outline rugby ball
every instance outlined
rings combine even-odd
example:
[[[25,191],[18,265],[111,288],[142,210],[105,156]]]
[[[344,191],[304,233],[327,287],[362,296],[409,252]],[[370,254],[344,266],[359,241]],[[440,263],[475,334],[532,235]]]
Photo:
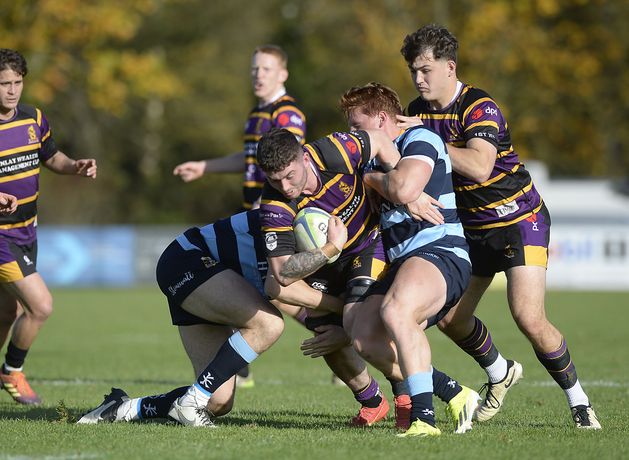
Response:
[[[299,211],[293,222],[293,230],[296,242],[296,247],[298,252],[307,251],[322,247],[327,241],[328,222],[331,216],[329,213],[321,209],[313,207],[307,207]],[[337,260],[340,253],[329,260],[328,263],[332,263]]]

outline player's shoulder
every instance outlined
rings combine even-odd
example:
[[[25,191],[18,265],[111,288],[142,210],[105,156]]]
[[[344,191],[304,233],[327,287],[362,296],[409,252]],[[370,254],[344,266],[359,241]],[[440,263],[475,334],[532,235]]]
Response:
[[[409,103],[405,113],[410,116],[413,116],[418,114],[427,112],[429,109],[428,103],[419,96],[414,99]]]
[[[40,115],[38,114],[42,114],[41,110],[40,110],[34,106],[27,104],[20,103],[17,108],[18,113],[17,118],[20,119],[29,119],[31,118],[37,120]]]
[[[286,94],[271,103],[271,107],[275,110],[282,108],[293,107],[291,108],[299,109],[297,101],[294,97]]]
[[[492,97],[486,91],[476,87],[469,85],[464,85],[460,95],[457,102],[459,103],[461,111],[465,112],[468,108],[481,102],[487,102],[495,104]]]

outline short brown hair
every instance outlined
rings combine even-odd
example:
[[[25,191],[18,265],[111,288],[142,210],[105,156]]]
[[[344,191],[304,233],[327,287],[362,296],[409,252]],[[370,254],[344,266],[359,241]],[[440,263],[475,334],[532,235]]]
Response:
[[[271,174],[279,172],[283,170],[293,162],[303,150],[299,142],[293,133],[285,129],[274,128],[263,135],[258,143],[256,156],[259,167],[267,174]]]
[[[27,64],[25,58],[18,52],[10,49],[4,48],[0,48],[0,72],[8,69],[12,70],[23,77],[28,73]]]
[[[276,45],[272,44],[261,45],[256,47],[253,54],[261,53],[268,54],[272,55],[278,58],[283,68],[287,68],[288,57],[286,52],[280,47]]]
[[[403,113],[401,102],[396,92],[392,89],[384,85],[375,82],[371,82],[363,86],[355,86],[346,91],[341,98],[339,104],[347,120],[353,110],[359,109],[368,116],[375,116],[378,112],[383,111],[390,115],[393,118],[398,115]]]
[[[434,59],[444,59],[454,61],[456,64],[457,58],[458,42],[455,36],[444,27],[434,24],[430,24],[419,29],[415,32],[406,36],[402,47],[400,51],[409,65],[410,65],[416,60],[418,56],[424,55],[427,51],[432,51]]]

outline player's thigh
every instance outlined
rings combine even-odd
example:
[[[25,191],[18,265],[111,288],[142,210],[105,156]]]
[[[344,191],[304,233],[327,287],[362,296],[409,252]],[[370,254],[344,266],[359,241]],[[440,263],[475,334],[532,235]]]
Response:
[[[267,300],[263,298],[259,291],[233,270],[225,270],[216,274],[200,285],[182,302],[182,308],[188,312],[207,321],[239,327],[246,327],[253,321],[267,315],[280,316],[279,312]]]
[[[525,318],[531,320],[538,320],[545,317],[545,312],[544,301],[546,286],[546,271],[545,267],[532,265],[523,265],[508,269],[506,272],[507,284],[507,295],[510,308],[514,318]]]
[[[52,296],[42,277],[36,272],[21,279],[11,282],[5,283],[3,286],[7,292],[21,303],[25,310],[32,314],[39,314],[48,315],[52,310]]]
[[[483,277],[472,275],[469,283],[460,300],[447,314],[444,318],[445,322],[460,321],[467,320],[473,316],[480,301],[485,292],[491,283],[493,277]]]
[[[383,300],[383,309],[392,306],[399,311],[404,311],[412,315],[415,320],[419,323],[438,312],[445,305],[447,294],[447,284],[440,270],[433,264],[419,257],[411,257],[404,261],[398,270],[392,283]]]

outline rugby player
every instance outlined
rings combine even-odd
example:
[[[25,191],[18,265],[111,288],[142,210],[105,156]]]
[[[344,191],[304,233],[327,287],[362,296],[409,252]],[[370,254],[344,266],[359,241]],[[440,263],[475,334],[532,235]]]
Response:
[[[0,192],[17,197],[17,207],[13,213],[0,215],[0,331],[0,349],[13,328],[8,345],[4,363],[0,368],[0,383],[16,402],[23,404],[39,404],[42,400],[31,387],[23,371],[25,359],[41,328],[52,312],[52,297],[43,279],[36,270],[37,252],[37,201],[39,194],[39,174],[41,164],[55,173],[95,178],[97,173],[96,159],[73,160],[58,149],[53,139],[48,121],[40,109],[20,103],[27,67],[25,58],[17,51],[1,48],[0,54]]]
[[[586,394],[581,386],[564,337],[546,317],[544,302],[551,218],[548,211],[529,174],[512,146],[507,122],[496,102],[484,91],[462,82],[456,77],[458,40],[446,29],[437,25],[428,25],[405,37],[401,52],[406,61],[419,96],[408,105],[409,118],[401,118],[402,126],[413,124],[419,118],[424,125],[432,128],[445,140],[452,163],[454,187],[459,214],[470,249],[472,275],[470,284],[458,305],[441,322],[439,327],[484,368],[489,378],[484,399],[476,415],[478,421],[490,420],[499,410],[507,392],[522,376],[522,366],[517,362],[504,359],[493,344],[489,332],[474,313],[482,297],[496,273],[504,271],[507,279],[507,299],[514,320],[531,344],[537,358],[565,393],[576,427],[587,429],[601,429],[600,424]]]

